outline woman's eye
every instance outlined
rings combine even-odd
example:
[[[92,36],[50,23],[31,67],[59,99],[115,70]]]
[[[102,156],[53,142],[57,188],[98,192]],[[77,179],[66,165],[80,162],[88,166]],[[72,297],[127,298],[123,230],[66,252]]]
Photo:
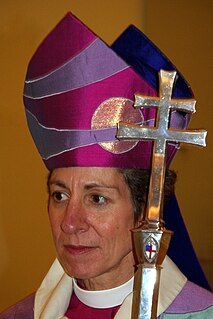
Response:
[[[57,202],[61,202],[64,201],[68,199],[68,195],[65,193],[58,191],[56,191],[52,193],[52,195],[53,199]]]
[[[97,194],[93,195],[92,194],[92,199],[95,204],[105,204],[106,202],[106,198],[105,197],[101,195],[95,195]]]

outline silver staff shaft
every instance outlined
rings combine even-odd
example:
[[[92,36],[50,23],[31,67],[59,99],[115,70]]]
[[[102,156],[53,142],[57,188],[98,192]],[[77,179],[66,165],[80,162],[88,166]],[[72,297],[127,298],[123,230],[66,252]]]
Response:
[[[137,270],[135,274],[132,311],[132,319],[157,319],[157,314],[158,298],[160,282],[160,277],[163,261],[166,255],[172,235],[172,232],[165,229],[161,218],[163,206],[162,203],[165,172],[165,155],[158,152],[157,143],[154,143],[152,165],[147,205],[146,218],[141,228],[133,230],[134,247],[137,258]]]
[[[156,319],[157,315],[158,296],[159,292],[160,276],[163,261],[166,255],[169,245],[172,233],[172,232],[166,230],[163,226],[160,218],[162,207],[163,188],[165,172],[165,156],[162,154],[158,154],[155,149],[153,151],[152,170],[147,207],[147,214],[144,223],[141,228],[133,231],[134,244],[138,262],[137,269],[135,276],[133,298],[132,319]]]
[[[139,266],[135,276],[135,281],[134,285],[138,288],[135,291],[135,295],[133,299],[132,319],[144,318],[142,319],[156,319],[158,294],[159,288],[160,287],[155,284],[159,282],[160,274],[161,269],[146,267]],[[146,299],[143,297],[146,296]],[[142,287],[142,289],[139,288]]]
[[[133,296],[132,315],[131,319],[157,319],[157,314],[158,298],[160,282],[160,275],[163,261],[166,255],[169,245],[172,233],[172,232],[164,229],[160,230],[154,230],[146,229],[146,224],[142,229],[134,230],[133,234],[134,238],[134,243],[138,261],[137,270],[135,274]],[[145,250],[143,247],[145,242]],[[155,255],[157,257],[155,260]],[[149,262],[146,260],[149,259]]]

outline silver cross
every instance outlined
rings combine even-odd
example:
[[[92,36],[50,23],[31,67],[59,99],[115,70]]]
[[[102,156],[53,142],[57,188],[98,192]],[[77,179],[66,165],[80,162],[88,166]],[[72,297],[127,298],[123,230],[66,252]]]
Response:
[[[160,78],[160,86],[159,97],[149,97],[138,94],[135,95],[135,102],[134,106],[137,108],[153,107],[157,108],[156,124],[155,127],[142,127],[138,125],[134,125],[121,122],[119,123],[117,137],[120,141],[121,139],[136,140],[154,140],[152,164],[152,171],[151,175],[147,211],[147,221],[151,223],[158,223],[160,219],[160,215],[162,192],[164,182],[165,166],[166,145],[168,141],[177,143],[181,142],[199,145],[200,146],[205,146],[206,131],[202,130],[182,130],[169,128],[169,122],[171,110],[174,109],[191,113],[195,113],[195,105],[196,101],[192,99],[171,99],[172,91],[176,73],[175,71],[170,72],[161,70],[159,74]]]

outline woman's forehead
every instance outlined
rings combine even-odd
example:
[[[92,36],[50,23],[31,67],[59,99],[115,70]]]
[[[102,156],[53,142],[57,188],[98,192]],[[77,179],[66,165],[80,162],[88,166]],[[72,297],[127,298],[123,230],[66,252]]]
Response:
[[[77,180],[82,181],[86,183],[94,183],[106,185],[111,185],[124,182],[122,174],[116,169],[114,168],[110,168],[90,167],[68,167],[64,168],[59,168],[55,169],[52,171],[50,181],[57,179],[61,179],[66,181]]]

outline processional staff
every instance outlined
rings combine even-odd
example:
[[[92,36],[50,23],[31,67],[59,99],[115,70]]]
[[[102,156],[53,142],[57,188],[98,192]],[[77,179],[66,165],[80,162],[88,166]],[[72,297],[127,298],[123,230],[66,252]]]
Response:
[[[154,107],[157,109],[156,122],[155,127],[146,127],[120,122],[118,126],[117,138],[120,140],[149,140],[154,141],[152,159],[152,167],[151,172],[147,207],[145,220],[141,228],[133,230],[133,235],[136,254],[137,254],[138,262],[133,291],[132,319],[156,319],[157,313],[158,296],[160,280],[160,272],[162,268],[162,264],[168,249],[172,233],[164,228],[164,224],[162,219],[163,205],[163,191],[166,163],[166,146],[167,142],[173,142],[177,143],[181,142],[193,144],[200,146],[205,146],[205,141],[207,132],[203,130],[181,130],[169,128],[169,122],[171,110],[174,109],[191,113],[195,113],[195,100],[191,99],[171,99],[174,82],[176,75],[175,71],[170,72],[162,70],[159,72],[160,82],[160,86],[159,97],[149,97],[138,94],[135,95],[135,102],[134,106],[137,108]]]

